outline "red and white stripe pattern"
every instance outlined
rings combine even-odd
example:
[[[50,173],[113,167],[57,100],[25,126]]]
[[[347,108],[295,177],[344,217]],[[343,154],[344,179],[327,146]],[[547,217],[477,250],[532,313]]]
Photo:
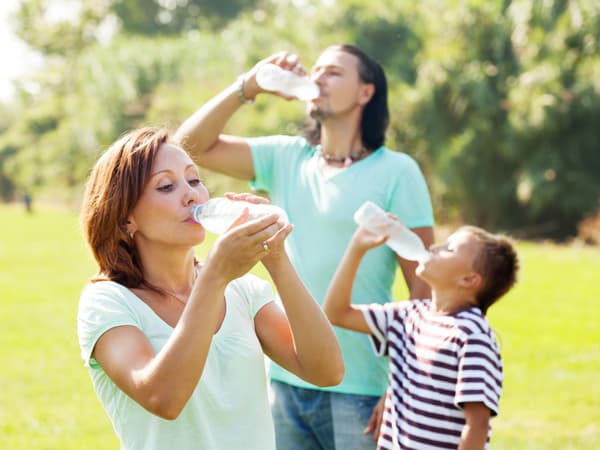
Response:
[[[492,416],[498,415],[498,403],[502,388],[502,364],[495,337],[486,319],[478,308],[472,308],[450,315],[437,314],[430,311],[431,300],[416,300],[407,302],[383,304],[359,305],[372,331],[371,340],[377,354],[390,356],[390,379],[378,449],[456,449],[460,442],[460,438],[465,422],[461,405],[466,402],[482,402],[490,409]],[[491,433],[491,427],[488,432],[487,449]]]

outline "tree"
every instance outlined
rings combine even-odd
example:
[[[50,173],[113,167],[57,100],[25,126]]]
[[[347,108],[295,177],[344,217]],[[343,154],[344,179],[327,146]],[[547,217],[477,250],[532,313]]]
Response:
[[[97,154],[123,131],[139,124],[171,124],[180,120],[267,54],[284,49],[299,53],[308,67],[325,46],[335,43],[356,43],[383,64],[389,77],[391,120],[387,145],[413,155],[424,169],[432,192],[438,221],[459,220],[529,236],[563,238],[573,235],[582,216],[600,209],[597,176],[600,171],[599,133],[600,97],[600,3],[581,0],[490,0],[397,2],[390,0],[285,1],[107,0],[70,2],[76,13],[57,19],[51,8],[61,0],[23,0],[18,14],[21,37],[45,56],[45,66],[22,84],[19,116],[0,125],[0,190],[5,197],[24,183],[34,182],[41,189],[59,184],[66,191],[77,192]],[[301,104],[261,97],[253,108],[245,108],[229,123],[230,131],[244,135],[268,133],[298,133],[304,115]]]

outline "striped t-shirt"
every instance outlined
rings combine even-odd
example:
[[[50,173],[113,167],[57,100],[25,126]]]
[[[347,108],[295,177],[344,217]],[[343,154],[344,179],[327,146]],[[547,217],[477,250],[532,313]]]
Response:
[[[498,415],[498,403],[502,388],[502,363],[496,340],[487,320],[478,308],[472,308],[448,315],[441,314],[430,311],[431,300],[414,300],[409,302],[363,305],[357,305],[362,311],[372,332],[371,338],[376,354],[390,356],[390,378],[381,431],[378,443],[378,449],[454,449],[458,447],[465,422],[462,404],[466,402],[482,402],[490,409],[492,417]],[[486,444],[488,448],[491,431],[490,426]]]

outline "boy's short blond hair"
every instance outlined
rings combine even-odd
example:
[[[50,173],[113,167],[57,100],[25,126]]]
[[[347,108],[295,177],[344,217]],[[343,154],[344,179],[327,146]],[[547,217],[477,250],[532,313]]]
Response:
[[[499,234],[493,234],[477,227],[471,226],[460,227],[460,231],[464,231],[472,235],[478,240],[480,247],[473,264],[475,270],[482,276],[482,283],[476,295],[478,306],[485,315],[490,306],[498,300],[515,285],[519,268],[519,260],[513,242],[509,237]]]

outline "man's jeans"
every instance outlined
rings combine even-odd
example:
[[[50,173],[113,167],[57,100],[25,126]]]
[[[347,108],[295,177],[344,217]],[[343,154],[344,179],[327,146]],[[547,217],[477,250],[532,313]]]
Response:
[[[271,385],[273,398],[272,411],[274,420],[277,446],[277,450],[375,450],[376,444],[372,439],[372,435],[364,435],[363,430],[366,426],[379,397],[373,396],[334,393],[318,390],[300,388],[272,380]]]

